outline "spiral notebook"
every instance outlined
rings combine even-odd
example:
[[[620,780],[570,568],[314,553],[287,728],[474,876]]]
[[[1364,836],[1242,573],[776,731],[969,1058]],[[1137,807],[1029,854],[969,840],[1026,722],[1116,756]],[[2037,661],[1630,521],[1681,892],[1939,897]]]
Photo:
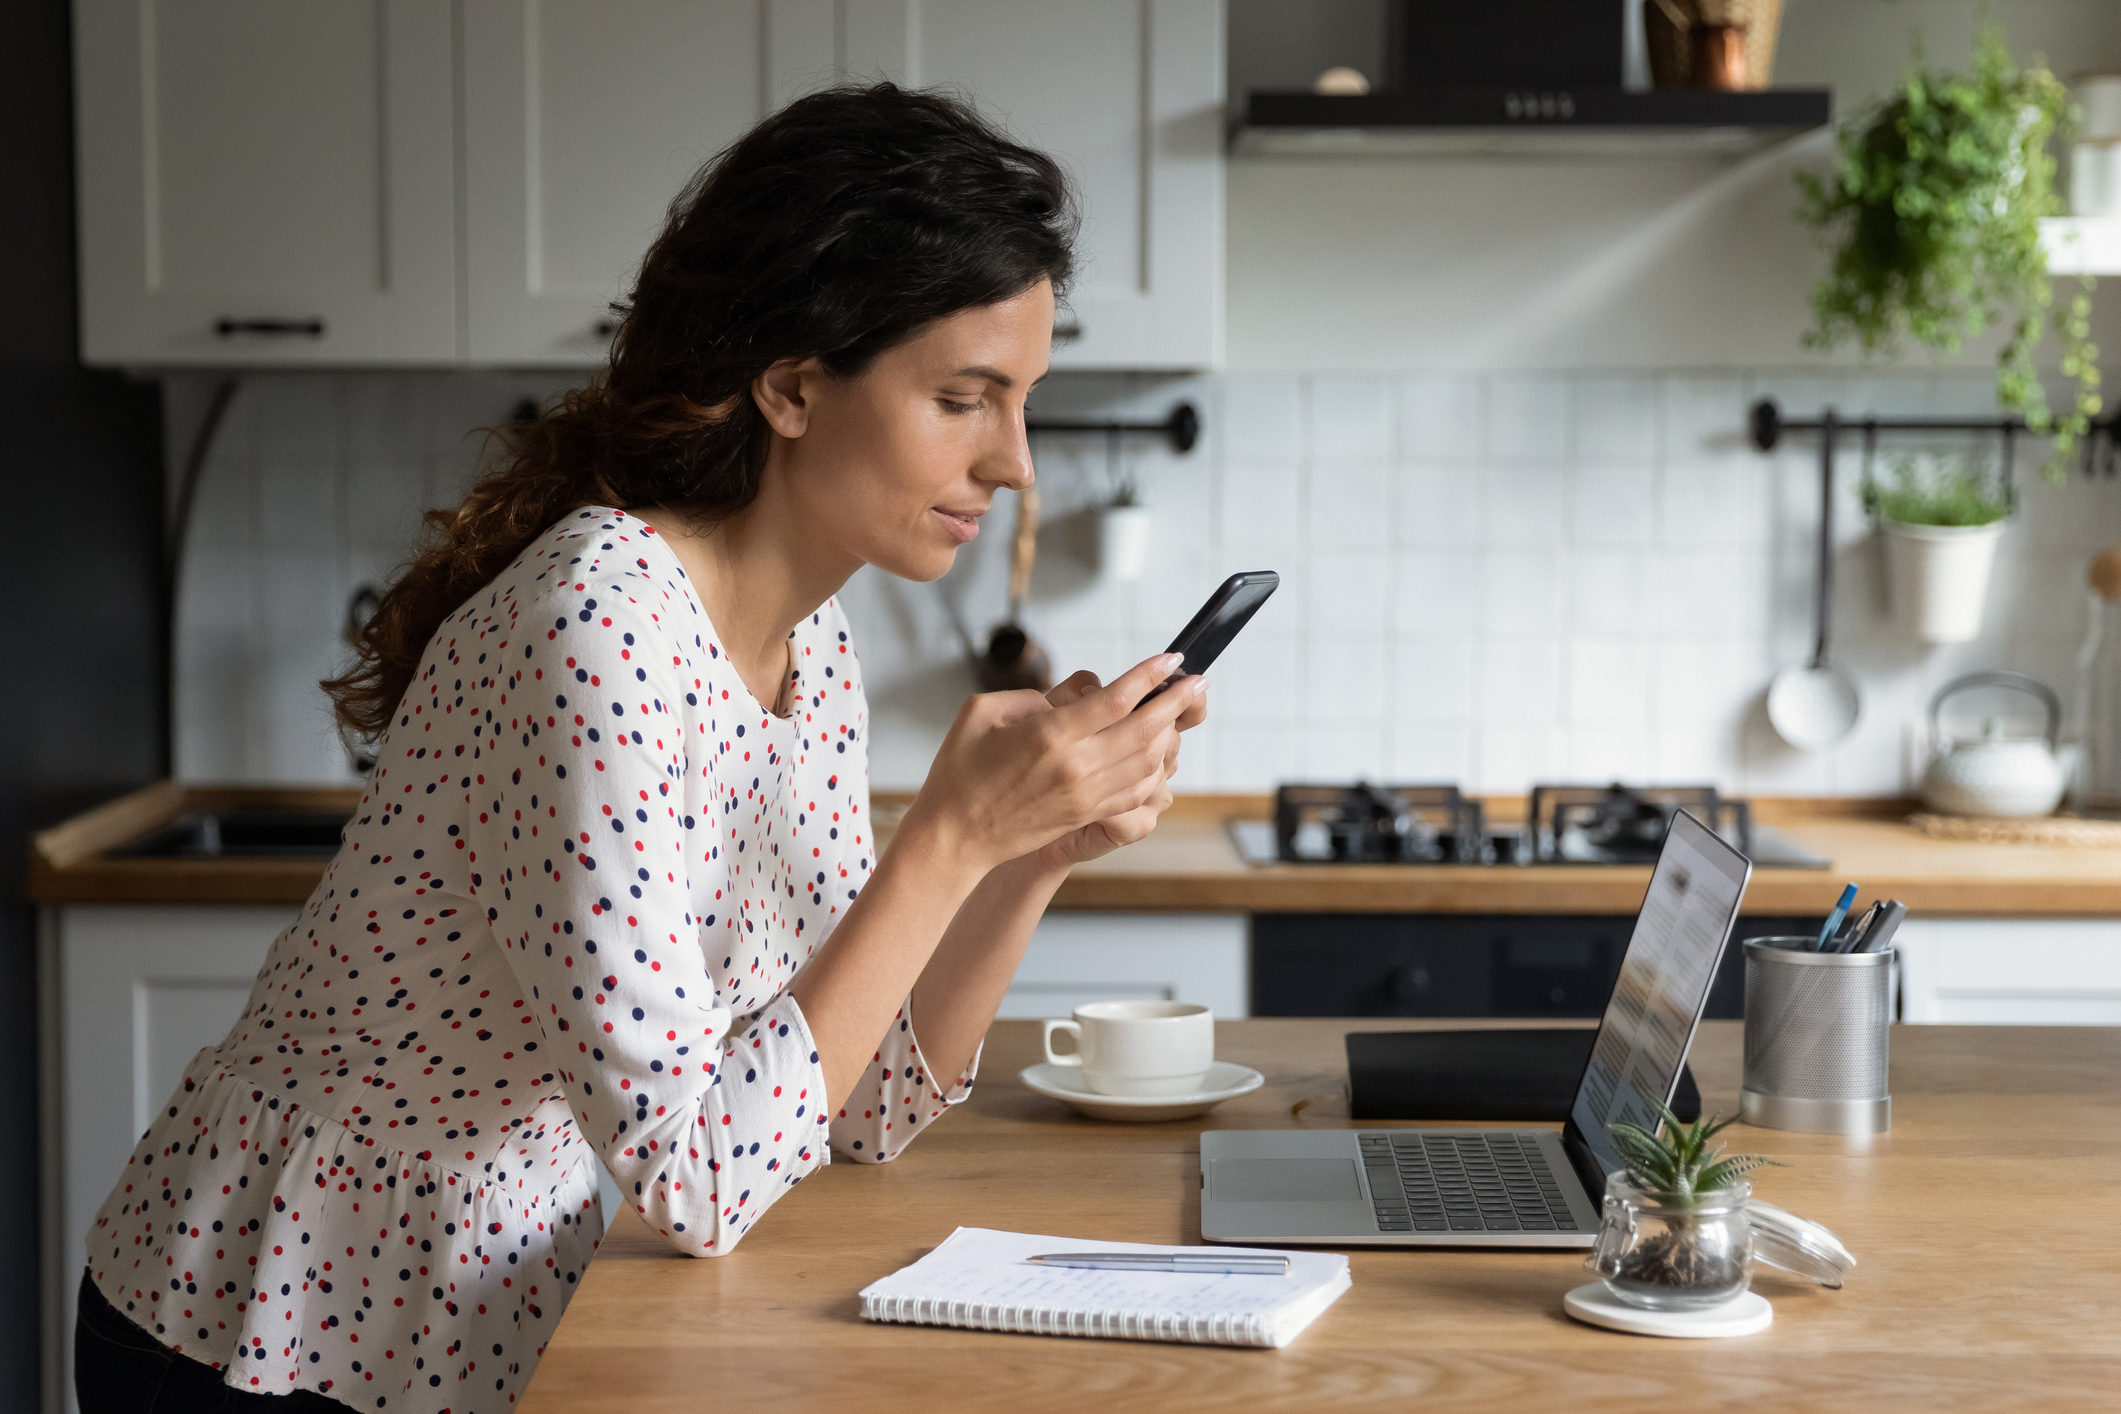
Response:
[[[1177,1248],[960,1227],[926,1256],[860,1292],[864,1319],[1024,1333],[1270,1347],[1285,1347],[1350,1287],[1348,1259],[1340,1254],[1292,1251],[1287,1275],[1165,1273],[1050,1267],[1029,1263],[1032,1255],[1071,1251],[1202,1252],[1202,1247]],[[1238,1254],[1265,1249],[1216,1248]]]

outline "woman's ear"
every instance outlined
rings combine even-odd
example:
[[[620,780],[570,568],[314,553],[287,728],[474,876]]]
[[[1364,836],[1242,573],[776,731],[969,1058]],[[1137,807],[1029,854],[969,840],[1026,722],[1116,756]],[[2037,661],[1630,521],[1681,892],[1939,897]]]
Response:
[[[755,403],[771,427],[782,437],[793,439],[805,435],[811,410],[810,396],[823,372],[821,362],[813,357],[800,360],[788,359],[776,362],[754,380],[751,391]]]

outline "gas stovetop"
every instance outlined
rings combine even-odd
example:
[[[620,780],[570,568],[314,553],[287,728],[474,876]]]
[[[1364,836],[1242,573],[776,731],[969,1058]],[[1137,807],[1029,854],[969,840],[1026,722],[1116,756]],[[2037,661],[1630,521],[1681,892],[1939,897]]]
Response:
[[[1712,786],[1653,787],[1540,785],[1531,791],[1525,823],[1489,824],[1481,804],[1449,785],[1377,785],[1361,782],[1350,785],[1286,785],[1278,789],[1273,822],[1232,821],[1232,835],[1249,862],[1306,864],[1645,865],[1654,862],[1676,811],[1686,809],[1763,867],[1826,868],[1828,861],[1811,857],[1784,836],[1754,822],[1748,802],[1723,798]]]

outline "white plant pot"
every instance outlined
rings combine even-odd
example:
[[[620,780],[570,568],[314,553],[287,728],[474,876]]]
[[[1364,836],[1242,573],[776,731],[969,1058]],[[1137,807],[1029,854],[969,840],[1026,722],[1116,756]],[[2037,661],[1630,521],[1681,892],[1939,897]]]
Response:
[[[1098,513],[1098,557],[1100,570],[1113,578],[1130,582],[1139,578],[1146,564],[1151,518],[1147,507],[1104,507]]]
[[[2008,522],[1969,527],[1915,525],[1882,521],[1889,593],[1896,620],[1925,644],[1968,643],[1979,635],[1996,549]]]

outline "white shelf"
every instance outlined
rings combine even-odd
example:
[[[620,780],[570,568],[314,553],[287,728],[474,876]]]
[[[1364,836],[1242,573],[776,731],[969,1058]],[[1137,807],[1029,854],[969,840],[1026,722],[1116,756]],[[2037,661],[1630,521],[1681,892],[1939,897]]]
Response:
[[[2121,217],[2065,217],[2040,220],[2042,243],[2048,255],[2050,273],[2058,275],[2100,275],[2121,274]]]

